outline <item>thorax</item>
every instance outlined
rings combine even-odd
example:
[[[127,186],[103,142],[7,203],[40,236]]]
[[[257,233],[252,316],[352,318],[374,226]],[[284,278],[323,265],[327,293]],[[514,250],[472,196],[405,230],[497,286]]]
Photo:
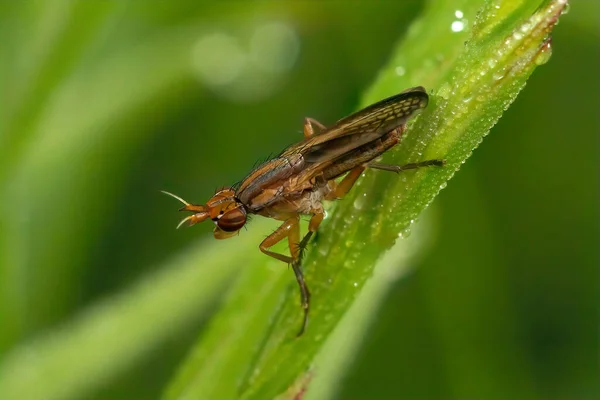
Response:
[[[324,181],[303,187],[296,190],[292,190],[283,186],[279,192],[270,192],[266,191],[265,198],[269,197],[270,201],[261,207],[250,211],[263,216],[283,220],[298,214],[312,214],[317,210],[323,210],[322,202],[332,190],[330,183]]]

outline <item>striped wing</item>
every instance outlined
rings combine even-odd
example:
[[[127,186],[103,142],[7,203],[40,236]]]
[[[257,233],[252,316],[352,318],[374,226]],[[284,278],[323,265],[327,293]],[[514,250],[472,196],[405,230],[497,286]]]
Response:
[[[316,135],[286,149],[280,156],[286,157],[295,154],[301,154],[307,163],[320,163],[335,159],[365,144],[377,139],[396,128],[403,126],[415,112],[426,107],[428,103],[428,96],[423,87],[414,87],[406,90],[398,94],[380,101],[340,120],[334,125],[322,131]]]

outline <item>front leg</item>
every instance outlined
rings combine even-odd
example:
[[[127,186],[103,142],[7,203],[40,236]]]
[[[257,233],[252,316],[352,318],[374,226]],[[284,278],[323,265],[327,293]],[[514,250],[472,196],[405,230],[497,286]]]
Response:
[[[300,330],[296,336],[301,336],[307,326],[310,300],[310,293],[304,279],[303,274],[300,268],[300,247],[298,244],[300,235],[299,224],[299,216],[295,216],[284,221],[282,225],[270,235],[259,245],[262,252],[276,259],[292,265],[299,287],[301,296],[301,304],[304,311],[304,319]],[[271,251],[268,249],[287,237],[290,250],[291,257]]]
[[[259,247],[262,252],[267,255],[288,264],[292,263],[294,260],[292,252],[292,257],[271,251],[268,249],[281,241],[290,236],[299,237],[299,216],[288,218],[288,219],[270,235],[262,241]]]

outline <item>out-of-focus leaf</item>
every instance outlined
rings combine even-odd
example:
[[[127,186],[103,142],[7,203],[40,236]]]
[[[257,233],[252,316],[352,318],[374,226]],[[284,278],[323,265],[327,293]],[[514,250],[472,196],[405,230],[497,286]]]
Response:
[[[63,310],[69,296],[73,296],[78,274],[72,272],[81,266],[86,250],[114,204],[114,199],[127,175],[119,172],[129,161],[133,153],[143,148],[140,144],[151,131],[150,124],[160,121],[161,116],[143,119],[145,123],[128,130],[128,121],[139,119],[161,104],[160,100],[181,94],[183,84],[191,82],[192,70],[188,57],[193,38],[188,32],[177,32],[124,51],[98,64],[93,72],[73,73],[56,88],[32,128],[31,139],[14,164],[2,166],[11,173],[3,180],[2,225],[3,229],[1,290],[6,317],[15,331],[2,340],[7,344],[18,334],[50,321]]]
[[[58,330],[41,337],[30,343],[24,344],[3,356],[0,365],[0,398],[7,400],[27,399],[32,400],[43,400],[84,398],[107,381],[115,378],[163,341],[177,334],[211,311],[207,308],[213,304],[239,267],[248,262],[256,263],[261,253],[253,251],[256,246],[251,237],[239,238],[236,244],[238,252],[230,252],[227,242],[215,242],[211,237],[184,252],[163,266],[158,272],[123,292],[83,312],[81,316]]]

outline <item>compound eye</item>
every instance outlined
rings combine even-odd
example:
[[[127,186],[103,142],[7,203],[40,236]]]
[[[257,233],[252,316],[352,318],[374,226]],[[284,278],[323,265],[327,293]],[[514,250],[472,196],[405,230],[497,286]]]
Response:
[[[220,229],[226,232],[234,232],[239,230],[243,227],[246,222],[246,214],[244,210],[239,207],[233,209],[226,212],[218,219],[217,224]]]

